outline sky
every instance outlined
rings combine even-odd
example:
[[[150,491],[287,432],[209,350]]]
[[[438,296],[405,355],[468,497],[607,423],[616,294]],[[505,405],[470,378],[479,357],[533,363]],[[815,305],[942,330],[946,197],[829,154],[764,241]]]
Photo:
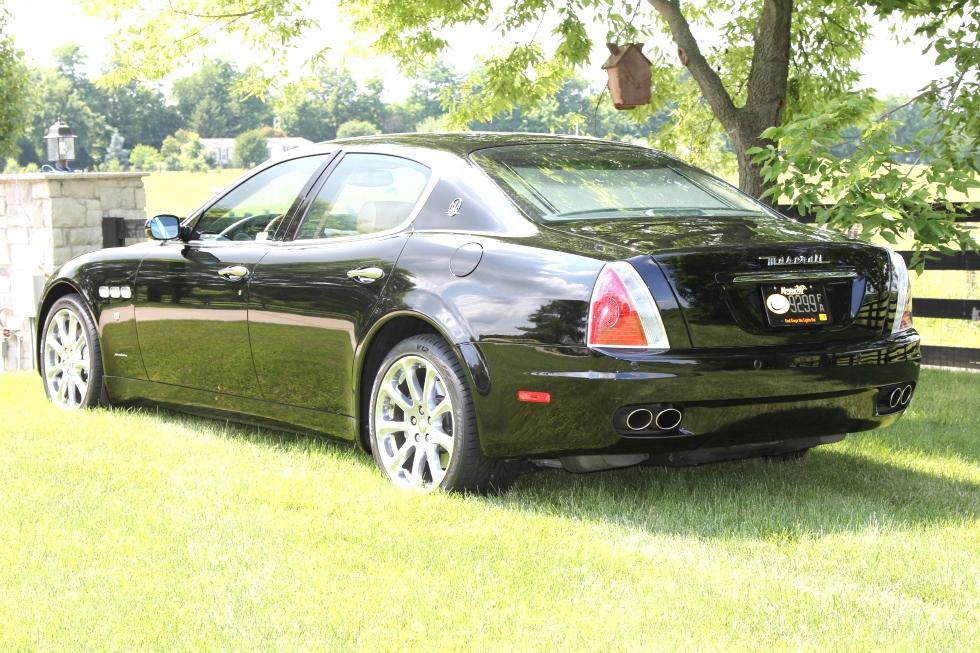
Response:
[[[18,45],[39,66],[53,65],[52,49],[67,42],[79,43],[88,59],[88,74],[94,78],[111,52],[112,35],[120,26],[103,20],[86,16],[69,0],[7,0],[6,4],[12,15],[10,27]],[[913,95],[936,75],[933,55],[922,55],[925,41],[898,44],[883,25],[878,25],[866,46],[866,52],[859,66],[863,73],[863,86],[877,89],[881,97],[891,95]],[[360,81],[376,74],[385,78],[385,101],[401,100],[408,94],[411,83],[399,74],[392,61],[376,59],[368,60],[348,56],[343,61]],[[321,33],[308,34],[297,58],[298,64],[304,52],[311,52],[323,43],[345,43],[352,37],[330,2],[313,2],[310,11],[324,27]],[[453,31],[453,49],[445,58],[462,70],[467,69],[480,53],[485,52],[495,40],[488,29],[465,27]],[[601,88],[605,82],[605,72],[599,67],[608,55],[604,45],[604,33],[590,34],[597,45],[590,66],[583,74]],[[246,48],[230,41],[215,44],[208,55],[234,58],[241,67],[253,62],[255,55]],[[337,65],[345,48],[338,46],[332,65]]]

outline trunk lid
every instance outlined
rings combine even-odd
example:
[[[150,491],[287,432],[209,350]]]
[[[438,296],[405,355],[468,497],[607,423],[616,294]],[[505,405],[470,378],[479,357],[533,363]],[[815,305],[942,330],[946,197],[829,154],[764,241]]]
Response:
[[[831,341],[879,338],[885,329],[889,305],[889,257],[884,249],[847,239],[841,235],[776,217],[651,219],[643,220],[572,221],[548,225],[560,231],[631,249],[638,256],[652,258],[663,271],[677,299],[693,347],[700,348],[812,344]],[[826,303],[826,323],[778,325],[782,318],[766,308],[767,298],[779,293],[796,302],[793,294],[799,292]],[[773,303],[781,311],[787,302],[778,300]],[[648,282],[653,294],[657,284]]]

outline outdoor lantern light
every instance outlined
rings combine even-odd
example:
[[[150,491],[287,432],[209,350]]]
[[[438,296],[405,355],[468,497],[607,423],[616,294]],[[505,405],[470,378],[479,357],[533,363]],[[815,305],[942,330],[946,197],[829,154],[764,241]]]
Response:
[[[69,126],[59,119],[50,127],[45,139],[47,143],[47,159],[55,164],[56,169],[62,171],[69,171],[68,161],[75,159],[74,139],[76,138]]]

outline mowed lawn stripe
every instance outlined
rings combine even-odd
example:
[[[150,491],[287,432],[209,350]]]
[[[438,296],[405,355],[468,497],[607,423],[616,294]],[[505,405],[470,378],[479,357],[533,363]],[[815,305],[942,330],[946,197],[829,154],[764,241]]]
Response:
[[[980,637],[980,430],[976,407],[980,375],[925,370],[909,415],[895,426],[816,450],[798,462],[747,461],[683,469],[638,468],[580,476],[552,470],[521,477],[510,495],[488,498],[400,493],[383,480],[370,458],[348,445],[150,410],[62,411],[48,404],[36,374],[0,374],[0,651],[522,651],[597,650],[902,651],[973,650]]]

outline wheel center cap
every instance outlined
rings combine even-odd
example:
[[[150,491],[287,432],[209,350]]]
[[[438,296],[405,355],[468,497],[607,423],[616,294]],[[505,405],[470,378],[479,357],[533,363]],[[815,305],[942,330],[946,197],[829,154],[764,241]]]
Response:
[[[425,421],[420,421],[418,425],[419,429],[420,432],[424,434],[425,433],[427,429],[427,425]]]

